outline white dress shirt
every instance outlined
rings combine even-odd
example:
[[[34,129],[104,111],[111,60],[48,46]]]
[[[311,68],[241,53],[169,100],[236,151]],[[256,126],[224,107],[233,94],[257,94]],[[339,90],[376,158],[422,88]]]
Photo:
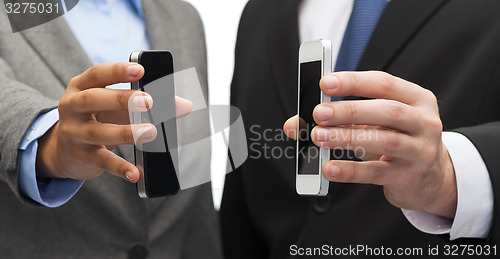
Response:
[[[454,166],[457,182],[458,202],[455,218],[452,220],[421,211],[402,210],[405,216],[414,227],[426,233],[435,234],[444,234],[449,233],[451,241],[458,238],[485,238],[491,228],[493,211],[493,190],[487,168],[480,154],[471,141],[463,135],[453,132],[443,132],[442,139],[448,150]],[[332,60],[334,65],[337,59],[338,54],[353,6],[354,0],[303,0],[299,10],[299,32],[301,41],[306,41],[318,39],[329,39],[332,44]]]

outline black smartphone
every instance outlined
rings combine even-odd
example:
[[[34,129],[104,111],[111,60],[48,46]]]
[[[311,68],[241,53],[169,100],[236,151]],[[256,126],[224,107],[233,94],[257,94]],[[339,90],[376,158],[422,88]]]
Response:
[[[166,51],[135,51],[130,56],[129,60],[140,64],[145,68],[145,75],[138,81],[130,83],[132,89],[146,92],[152,96],[154,104],[150,111],[142,113],[137,113],[132,116],[134,124],[141,123],[151,123],[157,128],[157,137],[151,142],[139,145],[135,145],[134,151],[135,163],[141,173],[141,178],[136,184],[138,195],[143,198],[152,198],[173,195],[179,191],[180,187],[176,170],[178,166],[177,141],[177,131],[175,115],[175,91],[173,75],[174,69],[173,62],[173,58],[170,52]],[[172,153],[170,150],[176,150]]]

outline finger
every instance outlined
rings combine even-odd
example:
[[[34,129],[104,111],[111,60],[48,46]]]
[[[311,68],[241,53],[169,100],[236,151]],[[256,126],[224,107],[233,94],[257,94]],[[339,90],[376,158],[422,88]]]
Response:
[[[93,66],[80,75],[73,78],[67,88],[74,88],[78,90],[83,90],[91,88],[103,88],[111,84],[133,82],[139,80],[144,74],[144,68],[140,64],[128,62],[124,62],[120,63],[104,63]]]
[[[87,113],[91,113],[101,111],[133,111],[142,112],[150,110],[153,105],[153,100],[151,96],[145,92],[133,90],[122,90],[99,88],[92,88],[94,89],[89,89],[73,94],[70,101],[71,103],[71,107],[78,112]]]
[[[150,110],[154,103],[152,98],[147,92],[132,90],[122,90],[94,88],[95,89],[88,89],[77,93],[73,95],[72,107],[80,112],[112,111],[144,112]],[[185,116],[191,112],[193,108],[193,103],[189,100],[176,96],[175,95],[176,109],[176,116],[181,117]]]
[[[297,129],[298,115],[295,115],[287,120],[284,124],[283,128],[284,132],[287,136],[287,137],[291,138],[295,140],[297,137]]]
[[[97,145],[101,145],[142,144],[153,141],[157,135],[157,128],[151,124],[118,125],[114,124],[101,123],[93,121],[93,122],[86,123],[77,128],[73,129],[73,135],[79,140],[87,144]]]
[[[415,153],[418,149],[416,144],[414,138],[408,135],[394,131],[377,129],[354,129],[334,127],[325,127],[317,126],[312,131],[311,136],[314,143],[319,146],[334,149],[339,149],[352,150],[359,154],[376,154],[399,158],[409,159],[414,157]]]
[[[380,156],[382,155],[378,154],[367,153],[366,150],[354,150],[355,153],[358,158],[364,161],[373,161],[378,160],[382,157]],[[352,129],[356,129],[373,130],[378,129],[389,130],[389,129],[382,127],[378,126],[362,125],[354,125],[350,124],[352,125],[342,125],[336,126],[340,128]]]
[[[303,134],[307,133],[307,125],[305,121],[297,115],[295,115],[287,120],[284,125],[283,128],[285,135],[290,138],[296,140],[297,138],[297,133],[299,133]],[[297,128],[297,123],[300,123],[300,128]]]
[[[97,122],[103,123],[107,123],[121,125],[130,125],[130,121],[129,112],[127,111],[113,111],[111,112],[101,112],[97,114],[96,113],[96,118]],[[106,145],[107,150],[113,150],[118,145]]]
[[[388,128],[380,126],[366,125],[360,125],[350,124],[346,124],[344,125],[339,125],[335,127],[345,128],[360,129],[367,129],[365,130],[372,129],[380,129],[391,130]]]
[[[101,148],[96,151],[94,160],[98,167],[105,171],[106,171],[114,175],[122,178],[133,183],[137,182],[140,177],[140,173],[137,167],[133,165],[121,157],[108,150],[104,148]]]
[[[176,108],[176,117],[180,118],[185,116],[192,112],[193,107],[193,103],[190,100],[175,96]]]
[[[396,100],[411,105],[415,105],[421,103],[437,103],[434,95],[429,91],[415,84],[389,74],[384,72],[376,71],[369,71],[365,72],[339,72],[327,75],[322,78],[320,82],[320,86],[325,95],[338,97],[349,96],[355,96],[372,98]]]
[[[105,112],[100,112],[96,114],[96,120],[101,123],[108,123],[122,125],[129,125],[130,123],[130,119],[129,115],[130,115],[128,111],[107,111]]]
[[[402,132],[413,133],[420,132],[423,127],[420,118],[420,114],[415,108],[403,103],[397,101],[380,99],[372,100],[350,101],[340,101],[320,104],[316,106],[313,112],[314,119],[318,125],[325,126],[333,126],[349,124],[380,126],[397,130]]]
[[[373,161],[359,162],[343,160],[333,160],[325,163],[322,168],[324,177],[330,181],[346,183],[357,183],[366,184],[385,185],[390,184],[395,176],[395,170],[391,167],[393,166],[390,162],[382,161]]]

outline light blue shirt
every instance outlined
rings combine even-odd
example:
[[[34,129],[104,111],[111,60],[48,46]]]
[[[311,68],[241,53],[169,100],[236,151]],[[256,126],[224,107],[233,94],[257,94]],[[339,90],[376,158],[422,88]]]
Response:
[[[93,64],[109,62],[127,62],[130,53],[136,50],[145,50],[150,49],[144,22],[141,0],[85,0],[79,2],[72,10],[63,16],[83,49]],[[22,151],[19,172],[19,183],[20,191],[35,201],[47,207],[59,207],[71,199],[81,187],[84,181],[69,179],[51,179],[37,180],[35,167],[38,144],[37,139],[45,134],[59,119],[59,112],[55,109],[37,117],[22,141],[19,147]],[[113,88],[129,89],[129,84],[122,84]]]

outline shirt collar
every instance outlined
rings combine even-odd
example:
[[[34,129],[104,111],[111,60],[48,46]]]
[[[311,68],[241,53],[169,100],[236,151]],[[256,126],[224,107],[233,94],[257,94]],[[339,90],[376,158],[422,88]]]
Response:
[[[129,1],[131,3],[137,13],[142,17],[143,17],[143,11],[142,4],[142,0],[126,0]]]
[[[122,1],[128,3],[142,18],[143,16],[143,11],[142,4],[142,0],[90,0],[90,2],[93,2],[97,4],[99,3],[104,4],[110,4],[113,2],[118,1]]]

